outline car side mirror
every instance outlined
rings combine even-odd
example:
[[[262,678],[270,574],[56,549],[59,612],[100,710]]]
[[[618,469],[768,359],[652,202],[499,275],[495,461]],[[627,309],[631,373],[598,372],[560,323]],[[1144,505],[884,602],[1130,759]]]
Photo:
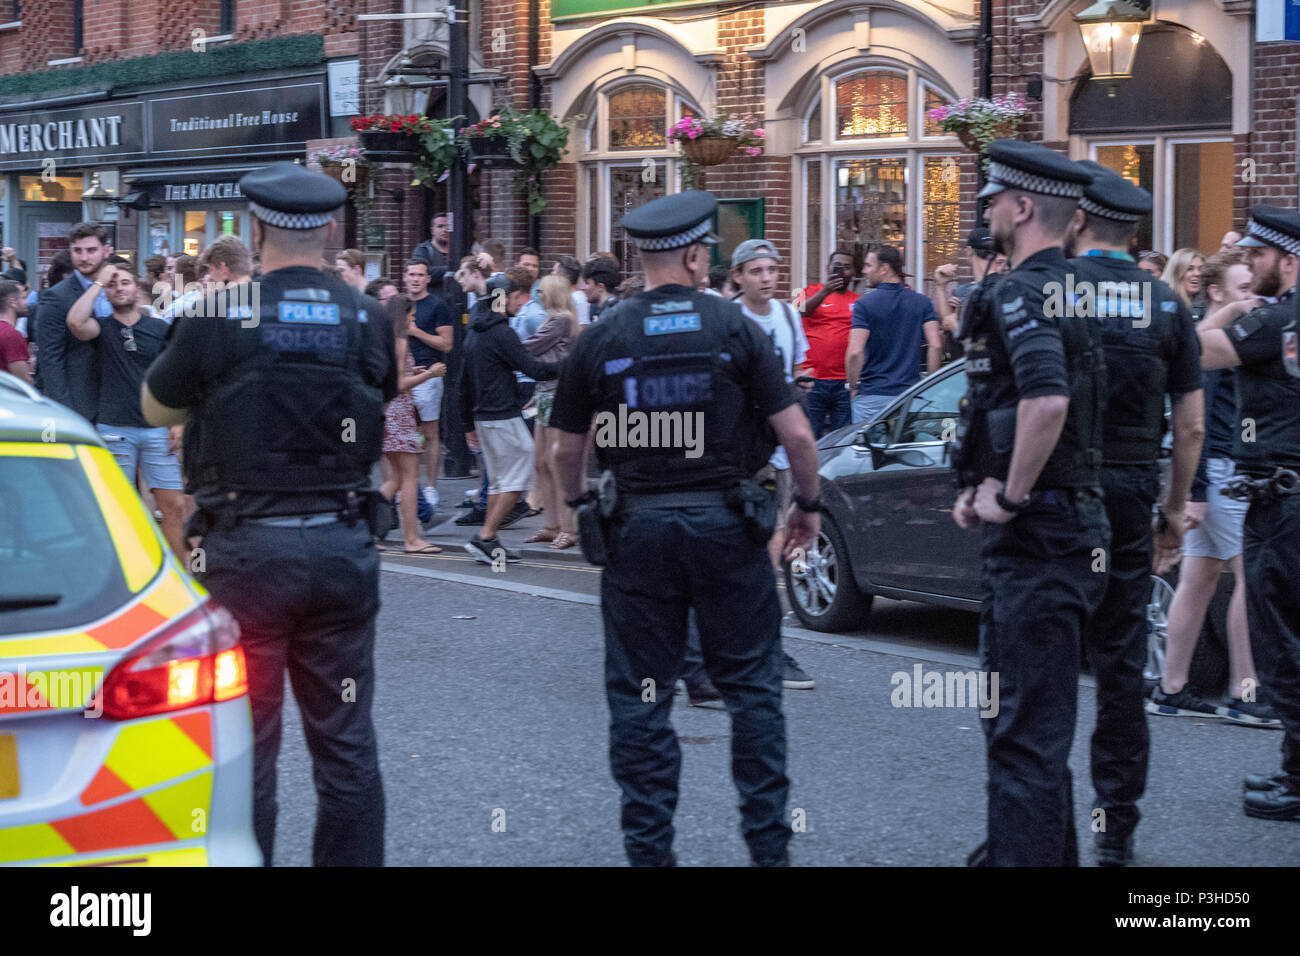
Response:
[[[856,448],[868,450],[871,456],[873,469],[878,469],[883,465],[886,459],[885,451],[886,447],[882,442],[872,442],[872,429],[867,429],[856,434],[853,440],[853,444]]]

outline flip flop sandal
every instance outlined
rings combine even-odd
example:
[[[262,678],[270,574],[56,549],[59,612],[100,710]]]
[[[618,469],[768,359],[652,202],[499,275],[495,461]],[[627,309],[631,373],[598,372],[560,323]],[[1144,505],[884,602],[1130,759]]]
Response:
[[[531,517],[542,514],[545,509],[541,507],[533,509],[528,509],[524,516],[525,517]]]
[[[558,535],[562,533],[559,528],[545,528],[536,532],[524,542],[527,543],[551,542],[556,540]]]
[[[428,545],[417,550],[413,550],[401,549],[401,553],[408,555],[435,554],[441,554],[444,550],[440,547],[432,545]]]
[[[578,543],[576,538],[572,533],[561,531],[555,538],[549,548],[553,550],[561,550],[573,547]]]

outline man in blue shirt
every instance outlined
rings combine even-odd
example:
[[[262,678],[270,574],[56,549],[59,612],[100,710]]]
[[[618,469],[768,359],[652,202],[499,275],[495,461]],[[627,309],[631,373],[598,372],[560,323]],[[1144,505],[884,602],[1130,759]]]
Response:
[[[940,325],[929,298],[904,286],[901,254],[896,247],[882,246],[867,253],[864,274],[873,291],[857,300],[853,307],[848,349],[846,353],[846,388],[850,390],[854,422],[866,422],[878,415],[892,400],[920,378],[920,351],[923,337],[928,347],[926,361],[928,373],[937,370],[942,356],[942,342]]]

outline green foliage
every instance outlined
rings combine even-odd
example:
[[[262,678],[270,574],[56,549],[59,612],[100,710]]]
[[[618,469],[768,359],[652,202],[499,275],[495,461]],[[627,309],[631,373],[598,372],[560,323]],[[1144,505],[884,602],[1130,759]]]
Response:
[[[544,110],[519,111],[508,105],[495,111],[485,119],[462,130],[461,135],[466,141],[473,138],[500,136],[506,137],[508,153],[520,168],[516,175],[516,191],[527,195],[530,215],[538,215],[546,208],[546,201],[541,192],[541,173],[559,163],[563,156],[569,138],[569,128],[558,122]]]
[[[225,43],[213,45],[200,52],[189,49],[124,60],[107,61],[81,66],[62,67],[36,72],[0,77],[0,98],[37,98],[72,89],[113,89],[143,85],[161,85],[211,77],[314,65],[324,61],[324,40],[320,35],[294,35],[272,39],[235,44]]]

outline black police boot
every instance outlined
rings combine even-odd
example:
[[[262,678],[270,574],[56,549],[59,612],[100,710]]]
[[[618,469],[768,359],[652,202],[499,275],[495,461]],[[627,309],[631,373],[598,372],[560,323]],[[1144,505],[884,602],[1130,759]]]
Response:
[[[1124,867],[1133,865],[1134,861],[1133,842],[1133,836],[1131,832],[1123,835],[1103,832],[1094,832],[1094,851],[1098,867]]]
[[[791,865],[788,848],[779,857],[765,858],[756,858],[751,860],[751,866],[756,867],[788,867]]]
[[[1282,786],[1285,781],[1285,775],[1283,771],[1279,770],[1269,774],[1247,774],[1243,780],[1243,791],[1266,791],[1275,789]]]
[[[702,673],[696,681],[685,681],[688,699],[691,706],[699,706],[706,703],[722,700],[722,696],[707,675]]]
[[[1275,789],[1245,792],[1243,799],[1243,809],[1247,816],[1264,819],[1300,821],[1300,789],[1295,789],[1285,783]]]

